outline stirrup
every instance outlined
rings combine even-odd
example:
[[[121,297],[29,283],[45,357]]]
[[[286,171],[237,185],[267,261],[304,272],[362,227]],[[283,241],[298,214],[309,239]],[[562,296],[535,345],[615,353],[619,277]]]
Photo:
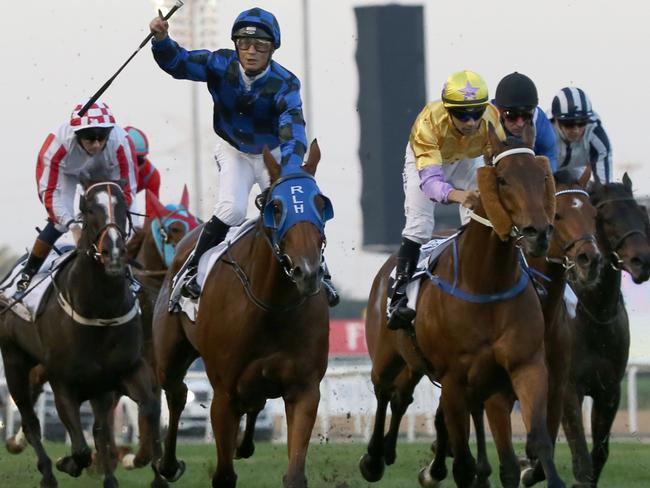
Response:
[[[388,316],[387,325],[388,329],[393,330],[406,329],[410,328],[417,312],[407,306],[408,300],[407,296],[404,294],[396,291],[388,308]]]
[[[198,278],[198,268],[193,270],[189,270],[184,282],[181,288],[181,295],[191,299],[195,300],[199,298],[201,293],[201,288],[197,280]]]
[[[25,272],[19,274],[19,278],[16,284],[16,291],[13,296],[14,299],[17,300],[21,299],[25,294],[29,287],[33,278],[34,277]]]

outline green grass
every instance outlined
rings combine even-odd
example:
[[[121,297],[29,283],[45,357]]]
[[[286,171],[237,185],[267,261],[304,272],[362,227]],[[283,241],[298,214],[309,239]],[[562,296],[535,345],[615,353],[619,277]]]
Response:
[[[365,450],[365,444],[336,444],[316,445],[310,447],[308,459],[308,475],[310,488],[330,487],[335,488],[357,488],[373,486],[380,488],[398,488],[419,486],[416,480],[419,469],[430,461],[428,444],[402,444],[398,446],[398,458],[394,466],[387,467],[383,480],[371,486],[361,478],[357,466],[358,459]],[[599,488],[647,488],[650,484],[650,446],[636,441],[612,443],[609,461],[599,484]],[[255,454],[251,459],[236,461],[235,467],[238,474],[238,487],[249,488],[280,487],[282,475],[286,467],[286,446],[279,444],[259,443]],[[205,445],[181,445],[180,456],[187,464],[187,472],[175,486],[184,487],[210,487],[210,475],[216,464],[214,447]],[[40,477],[36,469],[34,452],[30,450],[18,456],[11,456],[3,450],[0,454],[0,487],[37,487]],[[117,475],[121,487],[131,488],[148,486],[152,478],[150,468],[128,472],[119,467]],[[101,487],[100,476],[84,474],[75,480],[57,471],[56,475],[61,488]],[[567,444],[559,444],[557,451],[556,462],[565,481],[570,487],[570,461]],[[48,444],[46,447],[50,456],[55,459],[67,452],[66,446],[59,444]],[[494,448],[490,445],[490,456],[494,472],[498,472]],[[499,486],[498,478],[492,476],[492,486]],[[454,486],[453,482],[447,481],[443,486]]]

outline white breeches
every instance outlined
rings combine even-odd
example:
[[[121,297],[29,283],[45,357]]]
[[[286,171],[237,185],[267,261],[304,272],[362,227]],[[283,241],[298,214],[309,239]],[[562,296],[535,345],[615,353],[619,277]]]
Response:
[[[406,147],[403,177],[403,182],[405,197],[404,207],[406,222],[402,232],[402,236],[420,244],[426,243],[430,240],[434,230],[434,212],[436,203],[427,198],[420,188],[420,178],[415,162],[415,157],[409,142]],[[476,170],[484,164],[484,157],[480,157],[460,160],[452,164],[444,164],[442,168],[446,181],[456,189],[462,190],[477,189]],[[469,210],[464,207],[460,206],[459,211],[462,224],[467,222],[469,218]]]
[[[214,207],[213,214],[227,225],[233,226],[240,225],[246,218],[250,191],[256,182],[261,191],[267,188],[271,182],[261,154],[249,154],[239,151],[222,139],[218,138],[214,155],[218,170],[219,176],[216,192],[216,203]],[[270,152],[279,163],[281,155],[279,147]]]

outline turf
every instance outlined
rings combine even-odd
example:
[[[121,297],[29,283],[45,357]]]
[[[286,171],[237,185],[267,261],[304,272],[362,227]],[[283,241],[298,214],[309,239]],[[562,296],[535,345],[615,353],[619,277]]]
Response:
[[[402,444],[398,446],[398,458],[394,466],[387,467],[383,480],[372,485],[362,480],[357,467],[358,459],[365,450],[364,444],[315,444],[310,447],[307,472],[310,488],[330,487],[337,488],[357,488],[373,486],[381,488],[398,488],[419,486],[416,480],[419,469],[429,461],[429,448],[427,444]],[[650,445],[635,441],[612,443],[610,459],[599,484],[599,488],[647,488],[650,484]],[[236,461],[235,468],[238,474],[238,487],[282,487],[282,475],[286,467],[286,446],[281,444],[259,443],[254,456],[247,460]],[[180,456],[187,464],[186,474],[173,486],[186,487],[209,487],[211,474],[216,464],[214,447],[209,445],[186,445],[180,445]],[[37,487],[40,477],[36,469],[34,452],[29,450],[18,456],[11,456],[3,450],[0,454],[0,487]],[[117,473],[121,487],[131,488],[148,486],[152,476],[149,468],[128,472],[120,468]],[[60,488],[102,487],[101,477],[84,473],[79,479],[73,479],[62,473],[56,472]],[[567,444],[560,444],[557,451],[556,462],[565,481],[570,482],[570,460]],[[69,448],[60,444],[47,444],[48,453],[54,459],[64,454]],[[494,472],[498,472],[495,450],[490,445],[490,455]],[[492,486],[496,487],[501,484],[493,474]],[[453,482],[447,481],[441,486],[454,487]]]

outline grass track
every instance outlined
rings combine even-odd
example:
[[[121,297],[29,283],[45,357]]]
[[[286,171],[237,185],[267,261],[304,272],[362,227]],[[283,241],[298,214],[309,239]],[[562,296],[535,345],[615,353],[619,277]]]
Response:
[[[417,472],[430,460],[428,444],[402,444],[398,446],[398,458],[394,466],[387,467],[383,480],[372,485],[362,480],[357,467],[358,459],[365,450],[365,445],[360,444],[347,444],[311,445],[308,459],[308,475],[310,488],[332,487],[337,488],[359,488],[363,487],[392,488],[417,487]],[[610,457],[600,484],[599,488],[650,488],[650,445],[635,441],[612,443]],[[238,487],[247,488],[273,488],[282,486],[281,479],[286,467],[286,446],[279,444],[260,443],[252,459],[236,461],[235,467],[239,476]],[[179,457],[187,463],[187,473],[173,486],[184,487],[210,487],[210,474],[215,466],[215,448],[210,445],[185,445],[180,446]],[[37,487],[40,477],[35,465],[33,450],[29,449],[20,456],[11,456],[3,448],[0,452],[0,487],[5,488]],[[120,468],[116,474],[122,488],[147,487],[152,478],[150,468],[128,472]],[[84,473],[79,479],[73,479],[62,473],[55,472],[61,488],[82,488],[102,486],[101,477]],[[572,478],[567,444],[559,444],[556,460],[562,475],[569,487]],[[66,446],[59,444],[47,444],[46,449],[53,460],[67,452]],[[490,457],[494,472],[498,472],[494,447],[490,445]],[[498,479],[493,474],[492,487],[500,486]],[[452,487],[454,483],[447,481],[443,486]],[[518,445],[518,452],[523,450]]]

